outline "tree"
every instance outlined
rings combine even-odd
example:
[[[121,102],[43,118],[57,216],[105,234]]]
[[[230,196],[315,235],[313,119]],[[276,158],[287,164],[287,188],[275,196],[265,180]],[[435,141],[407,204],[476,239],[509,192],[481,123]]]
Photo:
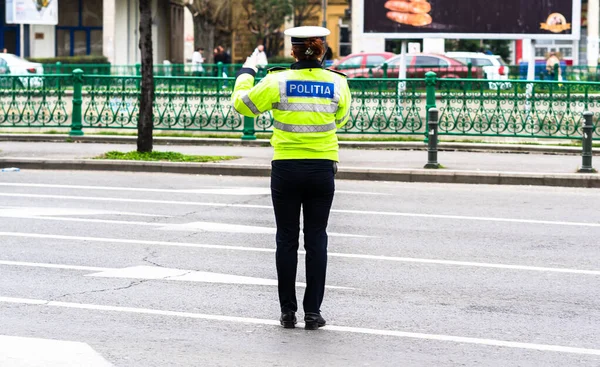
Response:
[[[208,50],[208,62],[213,63],[213,54],[212,52],[215,47],[215,42],[218,38],[222,42],[232,31],[232,20],[231,22],[233,0],[193,0],[185,3],[193,17],[194,31],[194,49],[202,47]]]
[[[294,26],[296,27],[305,25],[306,21],[318,15],[318,13],[322,5],[321,0],[291,0],[291,4],[293,8],[294,12]]]
[[[138,129],[137,148],[138,152],[152,152],[153,148],[153,112],[154,90],[153,65],[152,23],[152,13],[151,6],[152,0],[140,0],[139,4],[140,16],[139,30],[140,36],[139,47],[141,51],[141,90],[140,107],[138,121]]]
[[[242,5],[247,15],[249,31],[255,35],[255,43],[264,42],[267,49],[273,52],[280,49],[283,43],[283,38],[281,34],[281,27],[285,24],[285,19],[290,17],[293,13],[293,8],[291,2],[279,0],[243,0]]]

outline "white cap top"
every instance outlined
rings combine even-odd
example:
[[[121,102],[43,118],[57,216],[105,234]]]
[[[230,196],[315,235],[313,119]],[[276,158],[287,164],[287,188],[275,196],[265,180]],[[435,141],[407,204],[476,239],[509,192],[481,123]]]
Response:
[[[329,36],[331,32],[327,28],[315,26],[302,26],[300,27],[296,27],[288,29],[284,32],[286,36],[289,36],[295,38],[316,38]]]

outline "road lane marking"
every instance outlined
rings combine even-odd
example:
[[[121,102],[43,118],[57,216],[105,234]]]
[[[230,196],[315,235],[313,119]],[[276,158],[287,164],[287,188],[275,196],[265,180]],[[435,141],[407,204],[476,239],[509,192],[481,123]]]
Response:
[[[108,224],[147,226],[157,227],[158,230],[173,231],[207,232],[226,233],[263,234],[276,234],[275,228],[212,222],[199,222],[177,223],[172,224],[155,222],[125,221],[101,219],[76,218],[27,215],[27,210],[21,211],[4,211],[0,209],[0,218],[13,218],[37,220],[43,220]],[[347,234],[332,232],[328,232],[329,237],[364,238],[376,238],[373,236]],[[46,211],[50,213],[54,210],[50,208]]]
[[[548,272],[572,274],[587,275],[600,275],[600,270],[592,270],[565,268],[529,266],[525,265],[504,264],[433,259],[402,257],[377,255],[342,253],[329,252],[328,257],[350,258],[354,259],[382,261],[403,262],[421,264],[443,265],[465,267],[473,267],[542,272]],[[182,247],[212,249],[219,250],[252,252],[275,253],[275,249],[254,247],[236,246],[204,244],[200,244],[181,242],[154,241],[148,240],[136,240],[106,238],[71,236],[39,234],[15,232],[0,232],[0,237],[33,238],[105,243],[112,243],[174,247]],[[299,251],[299,254],[305,255],[305,251]]]
[[[0,266],[31,267],[56,269],[67,270],[76,270],[93,272],[84,276],[89,277],[112,278],[152,280],[161,280],[208,283],[227,284],[254,285],[278,286],[277,280],[271,279],[242,276],[227,274],[160,267],[156,266],[135,266],[123,268],[113,268],[41,263],[10,261],[0,261]],[[327,285],[326,288],[335,289],[356,290],[356,288],[337,286],[331,286]],[[296,282],[297,287],[306,287],[306,283]]]
[[[35,267],[56,269],[73,270],[87,271],[94,272],[99,272],[113,270],[119,270],[115,268],[95,267],[84,266],[72,265],[54,264],[42,263],[26,262],[12,261],[0,261],[0,265],[10,266],[25,267]]]
[[[592,349],[555,345],[530,343],[447,335],[421,333],[393,330],[327,325],[321,330],[347,333],[362,334],[403,338],[468,344],[531,350],[572,354],[600,356],[600,349]],[[276,326],[280,327],[278,320],[272,320],[244,317],[207,314],[175,311],[128,307],[66,302],[51,301],[47,300],[0,297],[0,302],[5,303],[49,307],[111,312],[130,313],[204,320],[246,324]],[[299,323],[298,327],[303,327],[303,323]]]
[[[160,230],[177,231],[207,232],[230,233],[261,234],[276,234],[276,228],[256,226],[242,225],[225,223],[209,222],[189,222],[191,223],[175,224],[168,224],[161,227]],[[328,232],[328,236],[337,237],[364,238],[373,238],[373,236],[357,235]]]
[[[559,221],[538,220],[511,218],[487,217],[466,216],[454,215],[413,213],[399,212],[375,211],[347,210],[341,209],[332,209],[331,213],[383,216],[409,217],[438,219],[457,220],[478,221],[499,222],[523,224],[557,225],[568,226],[595,227],[600,229],[600,223]],[[0,193],[0,197],[17,197],[43,199],[52,199],[71,200],[94,201],[117,202],[154,204],[180,205],[191,206],[223,207],[238,208],[263,209],[274,210],[271,205],[234,204],[184,201],[160,200],[138,199],[76,196],[54,195]]]
[[[0,206],[0,217],[20,217],[25,216],[29,217],[32,216],[36,217],[57,216],[79,216],[86,215],[90,216],[97,215],[117,215],[130,216],[153,217],[171,217],[171,216],[129,212],[116,211],[79,208],[69,208],[47,207],[28,207]]]
[[[12,183],[0,183],[0,186],[17,187],[44,188],[50,188],[82,190],[122,191],[149,192],[168,193],[180,193],[226,195],[239,196],[249,196],[253,195],[262,196],[271,194],[270,188],[266,187],[209,187],[194,189],[166,189],[144,188],[138,188],[114,186],[97,186],[75,185],[49,184]],[[392,194],[373,192],[352,191],[344,190],[335,190],[339,194],[362,195],[391,196]]]
[[[113,366],[98,353],[87,344],[79,342],[23,337],[19,337],[0,335],[0,366],[27,366],[32,367],[36,366],[53,367],[75,366],[98,367],[109,367]]]

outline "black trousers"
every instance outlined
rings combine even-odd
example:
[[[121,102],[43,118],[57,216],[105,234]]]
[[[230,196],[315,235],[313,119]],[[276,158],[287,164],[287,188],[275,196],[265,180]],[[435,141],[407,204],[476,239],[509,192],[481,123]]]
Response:
[[[329,160],[277,160],[272,162],[271,189],[277,227],[276,241],[277,247],[276,258],[279,298],[282,312],[292,311],[297,312],[298,308],[295,289],[298,259],[300,216],[302,207],[304,222],[304,244],[306,252],[306,275],[307,283],[303,303],[304,313],[319,313],[324,294],[326,277],[328,237],[326,231],[329,216],[334,196],[335,186],[334,180],[336,163]]]

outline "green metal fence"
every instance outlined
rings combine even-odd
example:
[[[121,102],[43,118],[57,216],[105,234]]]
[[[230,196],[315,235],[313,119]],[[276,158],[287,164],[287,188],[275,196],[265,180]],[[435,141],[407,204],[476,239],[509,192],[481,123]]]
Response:
[[[444,79],[430,72],[426,78],[401,80],[393,79],[349,79],[353,97],[350,121],[338,132],[345,134],[426,135],[426,110],[436,106],[440,111],[440,134],[445,135],[535,138],[581,139],[582,112],[587,111],[594,113],[595,140],[600,140],[600,83],[582,82],[561,82],[491,81],[476,79]],[[85,75],[80,71],[70,75],[34,76],[7,76],[0,78],[0,128],[28,127],[71,128],[72,134],[79,134],[87,129],[136,129],[139,110],[139,92],[141,80],[140,76],[117,76]],[[200,132],[241,132],[251,139],[255,132],[272,132],[273,116],[267,112],[254,120],[241,117],[231,106],[231,95],[235,78],[187,77],[157,77],[155,79],[154,123],[157,130]]]
[[[51,76],[0,76],[0,127],[37,127],[60,128],[69,128],[71,124],[69,117],[72,106],[71,98],[67,96],[68,86],[73,84],[72,75],[55,75]]]

